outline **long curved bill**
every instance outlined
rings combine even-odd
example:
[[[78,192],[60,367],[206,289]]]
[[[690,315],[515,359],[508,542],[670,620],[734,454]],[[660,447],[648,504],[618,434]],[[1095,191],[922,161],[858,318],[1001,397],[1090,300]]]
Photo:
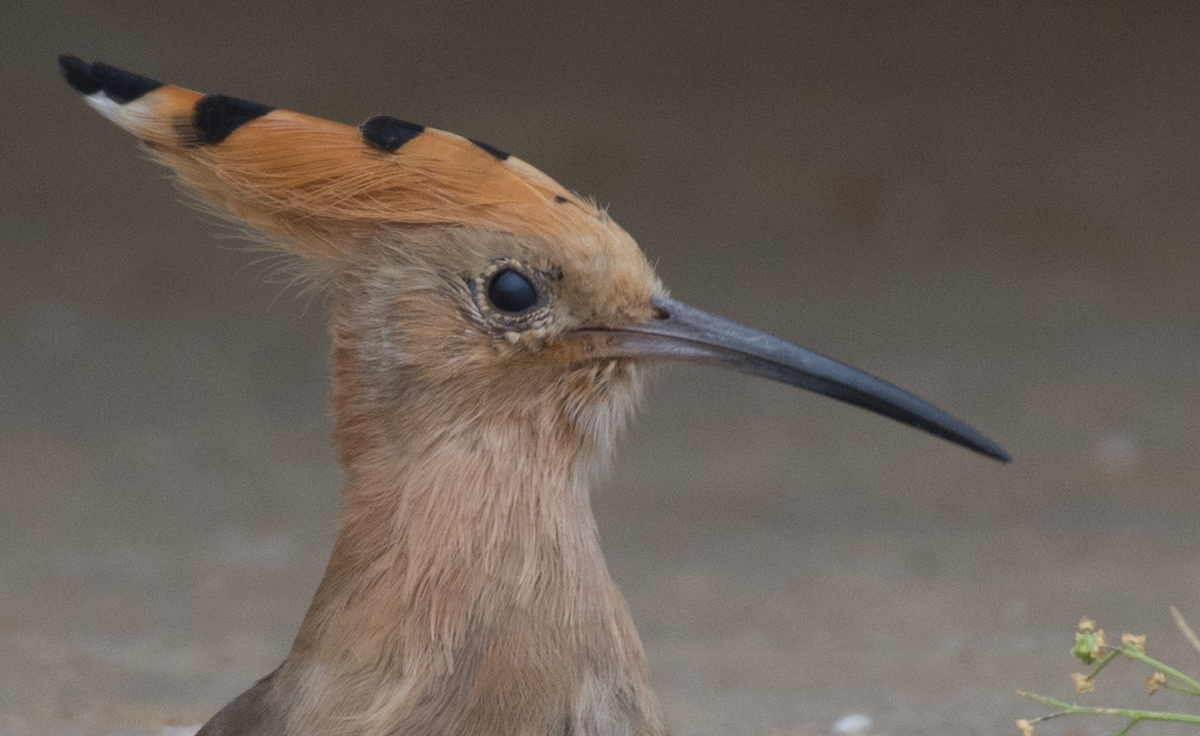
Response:
[[[964,422],[906,391],[866,373],[768,334],[716,316],[669,298],[656,297],[654,301],[660,312],[660,318],[640,324],[601,331],[613,340],[610,348],[614,357],[675,360],[714,365],[796,386],[887,416],[1003,462],[1012,460],[1007,452]]]

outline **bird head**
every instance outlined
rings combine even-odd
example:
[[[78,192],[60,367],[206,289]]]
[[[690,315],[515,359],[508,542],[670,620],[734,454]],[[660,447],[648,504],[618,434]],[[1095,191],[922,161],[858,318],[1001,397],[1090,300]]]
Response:
[[[899,388],[819,354],[671,299],[634,241],[602,209],[566,189],[530,165],[490,145],[383,115],[354,127],[220,95],[204,95],[99,64],[62,57],[63,75],[97,110],[144,141],[156,157],[177,172],[184,183],[239,220],[273,236],[331,278],[335,292],[335,406],[345,432],[405,411],[454,411],[461,420],[530,416],[551,417],[601,439],[611,436],[638,394],[640,365],[663,360],[700,362],[787,383],[883,414],[996,459],[1009,459],[1002,449],[963,422]]]

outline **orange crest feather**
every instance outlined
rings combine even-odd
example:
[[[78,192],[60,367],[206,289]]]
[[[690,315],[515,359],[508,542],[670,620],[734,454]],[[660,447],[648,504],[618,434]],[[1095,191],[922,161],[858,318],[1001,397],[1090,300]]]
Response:
[[[293,242],[305,256],[323,259],[343,257],[347,248],[385,228],[430,225],[464,225],[561,241],[568,232],[627,237],[603,212],[520,159],[455,134],[378,116],[357,127],[222,96],[206,95],[139,76],[100,63],[88,64],[71,55],[59,58],[65,78],[103,115],[143,140],[190,187],[254,227]],[[390,130],[406,133],[398,138],[383,135]]]

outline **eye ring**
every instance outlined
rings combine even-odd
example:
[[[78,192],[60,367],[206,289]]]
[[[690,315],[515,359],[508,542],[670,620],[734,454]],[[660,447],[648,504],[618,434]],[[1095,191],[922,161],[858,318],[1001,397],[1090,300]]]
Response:
[[[498,310],[507,314],[518,314],[528,311],[540,302],[538,291],[531,279],[514,268],[507,267],[499,270],[488,279],[485,291],[489,303]]]

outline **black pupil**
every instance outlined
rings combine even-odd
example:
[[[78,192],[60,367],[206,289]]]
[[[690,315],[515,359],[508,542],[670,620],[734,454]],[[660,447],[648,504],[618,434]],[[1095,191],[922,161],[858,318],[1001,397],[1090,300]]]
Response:
[[[524,311],[534,306],[537,301],[537,293],[532,283],[523,275],[513,270],[507,269],[496,274],[492,279],[488,287],[488,299],[498,309],[505,312],[516,313]]]

